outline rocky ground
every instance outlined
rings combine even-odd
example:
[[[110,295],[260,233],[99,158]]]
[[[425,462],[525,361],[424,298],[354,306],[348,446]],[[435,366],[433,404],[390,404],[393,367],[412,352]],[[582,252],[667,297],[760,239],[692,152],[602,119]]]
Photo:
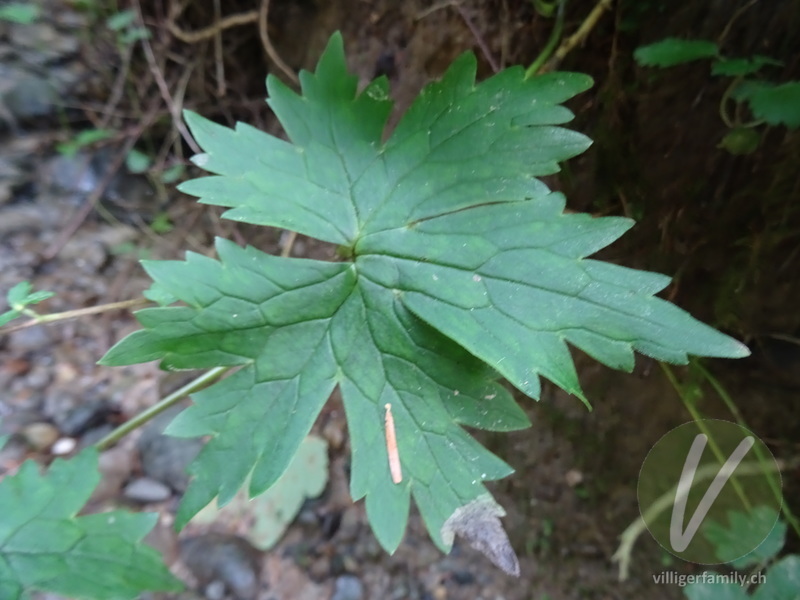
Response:
[[[163,417],[131,435],[101,456],[102,481],[91,501],[92,511],[120,505],[160,513],[160,523],[149,539],[192,590],[176,597],[243,600],[394,599],[477,600],[681,598],[679,587],[653,585],[652,575],[667,568],[693,573],[698,567],[671,560],[646,533],[636,545],[629,580],[621,583],[611,558],[623,529],[638,516],[634,483],[643,459],[651,445],[670,428],[690,419],[658,366],[643,359],[633,375],[613,373],[579,356],[581,379],[596,408],[591,414],[576,400],[548,387],[540,404],[521,399],[534,424],[531,430],[509,434],[482,434],[477,437],[518,471],[492,488],[509,513],[504,522],[521,562],[521,578],[512,579],[490,565],[479,553],[460,543],[445,557],[430,543],[420,518],[413,513],[406,538],[394,556],[387,556],[371,534],[362,504],[352,504],[347,491],[348,445],[343,409],[334,395],[313,431],[328,443],[329,480],[321,497],[307,501],[277,545],[266,553],[255,550],[245,539],[246,521],[192,525],[179,535],[170,527],[179,498],[187,483],[185,469],[203,442],[163,436]],[[137,298],[150,283],[137,262],[142,258],[176,258],[188,249],[209,254],[214,234],[255,244],[277,254],[288,244],[281,231],[241,228],[219,219],[216,208],[197,205],[176,191],[119,166],[124,134],[69,155],[54,148],[78,134],[63,125],[75,117],[75,107],[108,86],[86,64],[93,42],[85,36],[90,17],[69,3],[54,1],[35,25],[0,24],[0,295],[23,279],[56,295],[36,308],[53,313]],[[51,461],[97,441],[112,429],[188,381],[193,374],[165,374],[152,364],[121,368],[99,367],[95,361],[137,324],[129,312],[120,309],[45,326],[24,327],[0,336],[0,432],[13,435],[0,454],[0,475],[14,471],[23,460]],[[315,53],[329,28],[353,28],[353,64],[366,79],[381,65],[392,79],[401,106],[454,55],[478,44],[470,26],[481,29],[505,62],[533,41],[507,47],[524,28],[520,18],[533,13],[514,4],[493,21],[482,5],[468,10],[469,24],[452,8],[433,12],[386,9],[387,3],[358,4],[348,20],[334,10],[319,14],[306,53]],[[794,347],[766,343],[759,357],[741,362],[738,369],[712,365],[735,394],[755,429],[772,440],[778,454],[796,452]],[[301,237],[291,247],[293,257],[333,258],[331,248]],[[277,36],[291,62],[306,61],[303,51]],[[720,403],[709,396],[703,407],[707,415],[725,415]],[[305,13],[284,8],[277,18],[302,21]],[[408,22],[423,22],[409,39]],[[627,264],[647,262],[640,250]]]

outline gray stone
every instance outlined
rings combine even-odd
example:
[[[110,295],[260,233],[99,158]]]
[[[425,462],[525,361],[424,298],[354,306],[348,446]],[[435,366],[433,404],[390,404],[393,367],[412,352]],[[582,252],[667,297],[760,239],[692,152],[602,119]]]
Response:
[[[332,600],[363,600],[364,596],[364,590],[363,585],[359,579],[352,575],[342,575],[336,579],[333,592]]]
[[[187,468],[203,447],[203,441],[198,438],[179,438],[168,436],[163,434],[164,429],[180,411],[182,407],[175,407],[154,419],[143,431],[137,443],[143,472],[148,476],[164,483],[180,494],[185,491],[188,485],[189,479]]]
[[[44,78],[31,74],[25,74],[19,78],[14,86],[3,95],[2,102],[14,118],[23,120],[38,117],[46,116],[52,112],[59,98],[56,90],[52,84]]]
[[[244,539],[237,536],[214,533],[211,533],[181,540],[181,555],[184,562],[204,589],[218,591],[220,582],[238,600],[255,600],[259,587],[259,580],[261,553]]]
[[[171,489],[159,481],[145,477],[135,479],[127,484],[123,491],[124,497],[131,501],[144,504],[165,501],[171,497]]]
[[[37,325],[16,331],[10,334],[8,345],[15,353],[20,353],[36,351],[49,346],[52,344],[52,339],[46,327],[41,325]]]
[[[99,183],[100,178],[91,163],[90,157],[80,152],[72,156],[57,155],[48,160],[42,168],[41,173],[43,182],[52,189],[68,193],[89,194]]]
[[[58,430],[49,423],[40,422],[30,424],[23,428],[21,434],[25,441],[33,450],[40,451],[46,450],[56,442],[59,436]]]

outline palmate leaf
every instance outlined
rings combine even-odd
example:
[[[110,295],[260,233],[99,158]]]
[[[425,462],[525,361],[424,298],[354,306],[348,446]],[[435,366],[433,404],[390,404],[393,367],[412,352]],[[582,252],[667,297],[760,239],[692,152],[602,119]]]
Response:
[[[69,461],[57,460],[51,465],[46,475],[41,475],[34,461],[26,461],[17,474],[4,478],[0,483],[0,595],[3,600],[16,600],[29,590],[44,590],[82,599],[133,599],[146,590],[179,591],[182,586],[165,568],[156,550],[141,544],[141,540],[155,524],[156,514],[137,514],[119,511],[76,517],[99,481],[96,452],[86,450]]]
[[[584,259],[620,236],[632,223],[625,219],[563,214],[564,200],[535,177],[558,172],[558,163],[587,149],[588,138],[559,127],[573,116],[561,103],[590,86],[588,76],[560,72],[525,80],[522,68],[509,69],[475,85],[475,58],[469,53],[456,60],[441,80],[425,88],[385,143],[382,138],[391,106],[384,78],[358,92],[356,76],[347,73],[341,36],[333,36],[314,74],[301,73],[302,97],[271,76],[268,80],[269,102],[292,141],[284,141],[239,123],[233,131],[187,112],[186,119],[205,153],[194,160],[215,175],[187,182],[180,188],[207,203],[228,207],[226,218],[286,228],[342,246],[348,261],[336,263],[274,257],[218,239],[218,260],[188,253],[186,261],[150,261],[143,264],[162,294],[180,299],[185,305],[142,310],[136,314],[144,328],[112,347],[102,363],[125,364],[160,359],[164,368],[239,367],[233,375],[194,396],[195,404],[178,416],[168,431],[177,436],[213,436],[192,467],[194,477],[179,510],[178,523],[183,524],[216,496],[224,505],[249,478],[251,495],[261,493],[279,478],[335,386],[341,389],[352,440],[352,498],[363,498],[376,536],[392,552],[401,541],[412,495],[436,544],[446,549],[441,527],[459,509],[487,493],[483,482],[507,476],[513,469],[478,444],[462,426],[504,431],[527,427],[527,418],[497,378],[500,374],[529,396],[538,397],[540,374],[583,399],[566,341],[613,367],[631,369],[634,349],[671,362],[687,362],[687,353],[735,357],[747,354],[745,347],[652,295],[669,283],[666,277]],[[385,417],[387,404],[392,410],[402,477],[396,484],[390,474]]]

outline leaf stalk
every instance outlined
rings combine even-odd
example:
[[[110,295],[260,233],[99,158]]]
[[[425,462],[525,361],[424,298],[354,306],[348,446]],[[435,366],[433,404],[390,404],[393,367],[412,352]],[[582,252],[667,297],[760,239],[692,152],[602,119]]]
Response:
[[[230,367],[215,367],[167,396],[156,404],[138,414],[115,429],[95,444],[95,448],[99,451],[103,451],[111,447],[123,437],[168,409],[185,397],[209,385],[232,368]]]

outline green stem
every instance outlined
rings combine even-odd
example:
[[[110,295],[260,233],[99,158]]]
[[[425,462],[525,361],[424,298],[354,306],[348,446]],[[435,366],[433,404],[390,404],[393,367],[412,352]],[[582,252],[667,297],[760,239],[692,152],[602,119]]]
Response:
[[[100,451],[108,449],[126,435],[174,405],[186,396],[208,385],[228,371],[232,367],[215,367],[164,398],[156,404],[135,416],[115,429],[95,444],[96,449]]]
[[[732,129],[739,126],[738,118],[731,118],[728,111],[727,105],[735,89],[744,79],[740,76],[733,79],[724,92],[720,101],[719,110],[719,115],[726,126],[730,129]]]
[[[60,321],[115,310],[126,309],[144,305],[150,302],[143,298],[134,299],[67,311],[51,314],[41,315],[30,309],[25,309],[21,311],[32,318],[31,320],[17,325],[7,326],[0,329],[0,335],[11,333],[15,331],[38,325]]]
[[[730,396],[718,380],[714,377],[697,361],[693,361],[692,366],[709,382],[733,416],[738,425],[746,429],[749,429],[740,411]],[[791,510],[787,503],[783,501],[783,496],[780,485],[776,479],[772,477],[767,477],[771,489],[775,497],[781,504],[784,516],[795,532],[800,536],[800,522]],[[758,462],[762,465],[765,474],[771,472],[769,459],[765,456],[759,444],[753,446]]]
[[[563,29],[566,0],[559,1],[554,25],[547,43],[538,56],[528,68],[525,75],[526,79],[536,75],[552,54],[557,46],[560,40]]]
[[[660,366],[675,389],[698,428],[706,437],[713,453],[719,462],[720,466],[724,465],[726,459],[719,446],[704,422],[703,417],[697,409],[694,403],[685,393],[683,387],[677,380],[669,366],[660,361]],[[731,484],[745,507],[749,511],[753,509],[740,483],[736,477],[732,476],[730,479]]]
[[[624,581],[628,578],[633,545],[638,537],[647,529],[647,523],[653,521],[660,514],[675,503],[677,496],[677,484],[656,499],[650,506],[642,509],[642,515],[629,525],[620,536],[620,545],[610,560],[619,564],[619,580]],[[698,469],[692,482],[693,486],[704,480],[716,477],[718,473],[716,466],[712,465],[706,465]],[[764,467],[756,461],[749,463],[740,463],[736,471],[743,475],[756,475],[764,472]],[[797,467],[800,462],[796,458],[788,462],[779,462],[767,469],[768,473],[776,469],[787,470]],[[689,490],[684,491],[688,494]]]

